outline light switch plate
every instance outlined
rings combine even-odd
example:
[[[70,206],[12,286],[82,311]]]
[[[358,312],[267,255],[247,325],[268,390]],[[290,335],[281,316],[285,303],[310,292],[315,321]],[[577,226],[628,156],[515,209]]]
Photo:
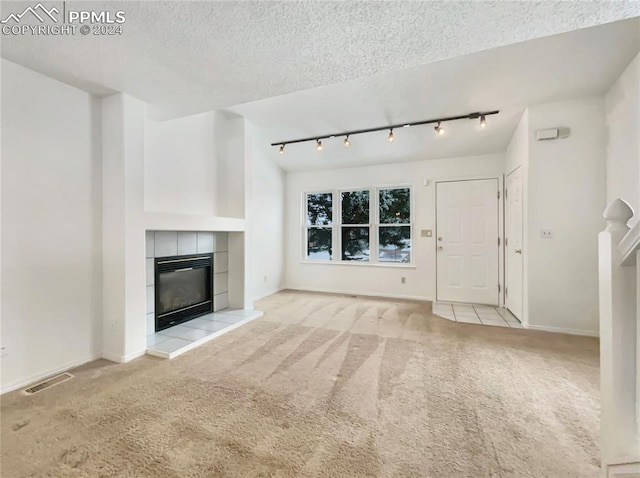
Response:
[[[541,229],[541,238],[548,239],[552,238],[553,237],[552,230],[550,229]]]
[[[423,229],[422,231],[421,229],[421,237],[432,237],[432,230],[427,230]]]

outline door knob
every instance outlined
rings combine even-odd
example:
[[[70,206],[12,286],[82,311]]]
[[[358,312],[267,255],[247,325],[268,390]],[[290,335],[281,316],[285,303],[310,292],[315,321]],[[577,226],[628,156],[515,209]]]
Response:
[[[443,247],[442,246],[438,246],[437,250],[438,249],[439,250],[443,250]]]
[[[443,238],[442,237],[438,237],[437,240],[439,241],[443,241]]]
[[[514,252],[517,254],[521,254],[522,252],[522,250],[520,249],[516,249]]]

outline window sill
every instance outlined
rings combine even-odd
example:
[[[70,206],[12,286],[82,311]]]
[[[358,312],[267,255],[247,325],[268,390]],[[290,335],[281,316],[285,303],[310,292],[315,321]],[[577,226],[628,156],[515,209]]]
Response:
[[[337,266],[339,265],[343,266],[366,267],[393,268],[402,269],[416,269],[416,265],[412,263],[379,263],[381,262],[373,263],[367,262],[345,261],[323,261],[305,260],[301,260],[300,263],[303,264],[313,264]]]

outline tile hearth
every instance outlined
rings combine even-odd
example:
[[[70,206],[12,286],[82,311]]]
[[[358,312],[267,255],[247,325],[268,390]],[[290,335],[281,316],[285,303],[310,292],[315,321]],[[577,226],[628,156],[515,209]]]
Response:
[[[146,353],[153,356],[170,359],[178,356],[194,348],[255,319],[263,315],[263,311],[240,309],[224,309],[224,310],[203,316],[147,336],[147,348]]]

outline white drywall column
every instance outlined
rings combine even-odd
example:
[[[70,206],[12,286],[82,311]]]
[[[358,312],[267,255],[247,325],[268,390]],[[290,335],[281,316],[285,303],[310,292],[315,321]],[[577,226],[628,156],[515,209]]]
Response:
[[[226,139],[224,151],[219,156],[219,162],[218,166],[219,180],[224,182],[225,197],[220,199],[220,203],[224,208],[222,214],[229,217],[237,217],[244,218],[246,226],[245,232],[229,232],[229,304],[231,308],[240,308],[253,309],[253,304],[250,283],[251,248],[248,246],[251,235],[250,214],[252,177],[251,159],[251,128],[242,117],[226,121],[224,128]]]
[[[636,420],[636,348],[636,270],[632,267],[623,267],[618,264],[619,257],[618,244],[629,230],[627,224],[633,214],[629,206],[618,198],[610,204],[605,211],[604,216],[607,221],[607,228],[599,234],[599,277],[601,408],[601,450],[602,468],[605,473],[608,465],[640,461],[640,444]]]
[[[102,101],[103,195],[103,358],[123,363],[145,352],[145,245],[143,219],[144,197],[144,135],[145,107],[143,103],[129,96],[118,94],[106,98]]]

